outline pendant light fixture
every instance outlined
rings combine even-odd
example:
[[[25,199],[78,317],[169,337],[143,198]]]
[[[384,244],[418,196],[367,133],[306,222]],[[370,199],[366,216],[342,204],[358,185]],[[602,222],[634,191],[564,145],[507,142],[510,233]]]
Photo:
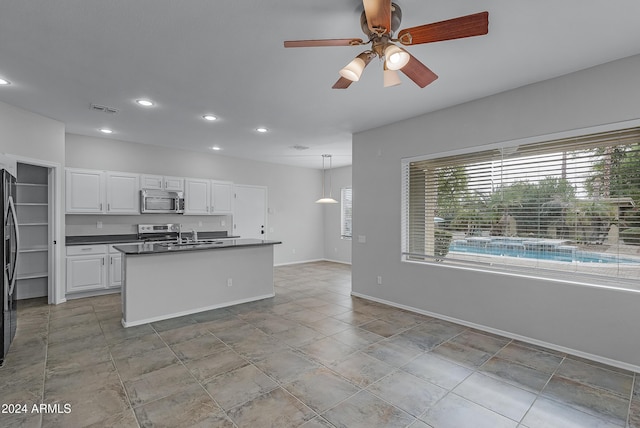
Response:
[[[332,156],[329,154],[323,154],[322,156],[323,160],[322,167],[323,172],[322,177],[322,197],[316,201],[316,203],[329,204],[338,203],[338,201],[332,198],[331,172],[332,164],[331,160]],[[328,158],[330,163],[329,170],[329,195],[327,198],[325,195],[325,159]]]

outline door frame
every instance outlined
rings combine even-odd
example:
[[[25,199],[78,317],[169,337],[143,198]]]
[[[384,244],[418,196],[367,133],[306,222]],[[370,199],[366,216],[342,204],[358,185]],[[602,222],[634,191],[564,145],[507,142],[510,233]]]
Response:
[[[268,233],[269,229],[268,222],[268,186],[250,185],[238,184],[234,184],[233,194],[234,198],[234,204],[235,206],[235,200],[237,200],[237,188],[244,188],[259,189],[264,191],[264,205],[265,209],[264,214],[264,230],[265,232],[263,238],[264,240],[268,239]],[[232,234],[234,235],[236,234],[235,207],[234,208],[234,217],[233,221]]]
[[[46,168],[48,169],[48,240],[48,266],[49,270],[48,285],[48,304],[55,304],[64,303],[66,300],[62,279],[64,274],[64,267],[62,266],[61,249],[64,243],[61,234],[64,227],[64,215],[61,211],[63,196],[63,184],[64,170],[61,164],[43,160],[14,155],[9,155],[18,162]]]

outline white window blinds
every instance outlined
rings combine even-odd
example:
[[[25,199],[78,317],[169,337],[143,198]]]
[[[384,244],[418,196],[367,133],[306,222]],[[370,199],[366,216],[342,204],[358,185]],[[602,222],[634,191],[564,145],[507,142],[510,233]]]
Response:
[[[403,162],[403,255],[405,260],[432,261],[460,265],[477,265],[502,270],[522,270],[548,276],[566,275],[574,279],[587,277],[599,281],[631,284],[633,288],[640,288],[637,282],[640,276],[640,127],[579,137],[429,159]]]
[[[350,239],[352,236],[352,188],[341,188],[341,237]]]

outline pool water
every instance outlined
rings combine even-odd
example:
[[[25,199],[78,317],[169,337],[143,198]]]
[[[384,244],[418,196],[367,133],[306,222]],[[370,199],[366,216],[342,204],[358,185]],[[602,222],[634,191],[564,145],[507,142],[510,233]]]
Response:
[[[594,263],[640,263],[640,259],[625,258],[603,253],[580,251],[575,246],[565,245],[564,241],[556,240],[532,239],[528,238],[478,237],[452,241],[449,251],[459,253],[493,255],[565,262]]]

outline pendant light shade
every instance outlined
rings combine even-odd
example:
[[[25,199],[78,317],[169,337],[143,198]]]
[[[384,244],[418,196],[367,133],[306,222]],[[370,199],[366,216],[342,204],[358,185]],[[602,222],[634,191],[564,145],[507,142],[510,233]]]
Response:
[[[365,51],[359,55],[342,69],[339,72],[340,76],[351,81],[358,81],[360,78],[364,69],[369,63],[373,57],[373,54],[369,51]]]
[[[331,166],[332,168],[331,155],[329,154],[322,154],[323,161],[322,166],[323,171],[322,176],[322,197],[316,201],[316,203],[327,204],[331,204],[338,203],[338,201],[332,198],[331,175]],[[330,163],[329,170],[329,197],[325,196],[325,180],[326,182],[325,175],[325,159],[328,158]]]
[[[384,51],[384,55],[386,59],[385,63],[389,70],[399,70],[405,66],[410,60],[410,56],[408,52],[401,48],[393,44],[389,44]]]
[[[389,87],[396,86],[402,83],[399,76],[397,71],[388,69],[385,62],[384,67],[383,75],[384,81],[384,87]]]

